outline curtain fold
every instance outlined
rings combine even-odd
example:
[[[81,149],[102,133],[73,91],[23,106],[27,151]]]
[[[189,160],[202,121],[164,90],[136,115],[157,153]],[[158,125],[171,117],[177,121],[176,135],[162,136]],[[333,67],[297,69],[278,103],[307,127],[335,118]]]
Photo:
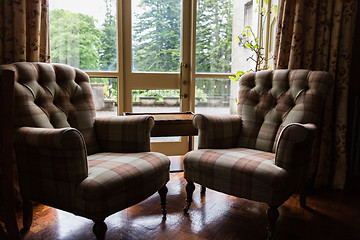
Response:
[[[275,70],[284,68],[293,69],[303,68],[307,69],[329,71],[335,79],[334,89],[327,99],[321,127],[321,138],[315,146],[309,174],[313,183],[314,187],[330,186],[339,189],[343,189],[345,185],[347,169],[346,151],[347,105],[352,49],[358,4],[357,0],[307,0],[301,1],[281,0],[278,7],[278,24],[275,49]]]
[[[3,64],[22,61],[39,62],[50,62],[49,29],[48,0],[3,0],[0,4],[0,64]]]

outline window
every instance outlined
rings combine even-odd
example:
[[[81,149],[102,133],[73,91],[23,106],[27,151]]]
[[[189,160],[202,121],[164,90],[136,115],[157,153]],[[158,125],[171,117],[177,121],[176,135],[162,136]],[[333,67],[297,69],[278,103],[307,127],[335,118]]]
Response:
[[[249,2],[245,4],[244,9],[244,27],[247,26],[252,26],[252,22],[253,10],[254,12],[253,7],[253,3],[251,2]]]
[[[191,111],[199,113],[235,114],[238,85],[228,78],[240,70],[255,70],[254,63],[249,60],[253,53],[245,45],[239,46],[237,38],[246,26],[250,26],[255,36],[262,36],[259,43],[261,47],[268,48],[274,44],[268,39],[274,37],[274,30],[270,34],[267,28],[273,29],[275,25],[273,12],[260,17],[264,7],[269,9],[278,1],[266,1],[251,0],[145,0],[51,0],[50,5],[50,41],[52,62],[65,63],[84,70],[89,74],[94,95],[99,98],[97,105],[97,115],[120,115],[124,112],[138,112]],[[261,21],[269,22],[268,27],[262,32],[258,26]],[[266,50],[267,58],[271,55],[271,51]]]
[[[233,42],[234,26],[233,22],[234,10],[238,1],[221,0],[223,1],[197,0],[196,28],[196,71],[194,75],[195,81],[195,113],[205,113],[230,114],[229,104],[230,100],[230,80],[228,76],[232,73],[232,65],[233,59],[232,50],[234,46]]]
[[[97,71],[100,73],[95,75],[90,80],[94,98],[95,105],[98,115],[117,115],[118,79],[114,74],[106,74],[101,72],[116,72],[118,68],[117,43],[116,0],[79,0],[75,1],[65,0],[54,0],[50,2],[50,36],[51,58],[51,62],[64,63],[79,68],[86,71]]]
[[[50,2],[50,30],[51,58],[53,62],[61,62],[84,70],[97,71],[117,71],[117,64],[116,11],[116,0],[91,0],[93,1],[83,0],[72,1],[66,0],[55,0]]]
[[[132,0],[132,7],[131,15],[132,29],[132,72],[179,72],[179,68],[181,59],[181,17],[182,0],[160,1],[156,0],[154,1]]]

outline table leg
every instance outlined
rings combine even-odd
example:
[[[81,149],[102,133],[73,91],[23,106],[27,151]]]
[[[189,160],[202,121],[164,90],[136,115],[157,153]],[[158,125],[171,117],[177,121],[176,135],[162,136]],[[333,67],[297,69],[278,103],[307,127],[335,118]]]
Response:
[[[192,136],[188,136],[188,151],[192,151],[193,147],[193,137]]]

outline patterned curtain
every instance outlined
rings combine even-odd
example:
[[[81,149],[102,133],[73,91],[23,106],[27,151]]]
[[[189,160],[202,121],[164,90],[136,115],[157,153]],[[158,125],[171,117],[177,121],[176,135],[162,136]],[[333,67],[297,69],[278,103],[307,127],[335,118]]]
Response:
[[[279,69],[286,68],[293,69],[302,68],[316,70],[323,70],[332,73],[335,80],[334,89],[327,100],[321,128],[321,138],[314,149],[313,160],[310,167],[310,174],[314,187],[330,186],[339,189],[343,189],[345,185],[347,169],[346,150],[347,108],[347,102],[352,50],[357,9],[358,5],[357,0],[307,0],[301,1],[281,0],[278,7],[278,25],[275,50],[275,68]]]
[[[49,31],[48,0],[1,0],[0,5],[0,64],[4,64],[21,61],[40,62],[50,62]]]

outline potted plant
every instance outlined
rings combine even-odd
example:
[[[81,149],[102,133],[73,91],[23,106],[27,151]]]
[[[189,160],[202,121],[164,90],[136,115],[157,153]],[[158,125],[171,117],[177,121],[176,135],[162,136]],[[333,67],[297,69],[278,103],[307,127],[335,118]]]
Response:
[[[140,103],[144,105],[151,105],[155,104],[156,100],[156,97],[154,96],[141,96],[139,97],[140,99]]]
[[[159,100],[159,94],[155,91],[157,90],[142,90],[142,91],[138,96],[139,99],[141,104],[144,105],[154,105],[157,100]]]
[[[176,97],[167,96],[163,97],[163,100],[166,105],[168,105],[172,106],[177,104],[179,100],[179,97]]]

